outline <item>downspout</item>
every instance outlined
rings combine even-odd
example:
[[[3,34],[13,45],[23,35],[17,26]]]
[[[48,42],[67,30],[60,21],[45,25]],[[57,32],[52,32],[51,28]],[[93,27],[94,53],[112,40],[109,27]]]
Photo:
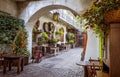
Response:
[[[103,54],[103,47],[104,37],[100,36],[99,37],[99,57],[102,62]]]
[[[84,39],[83,40],[83,50],[81,54],[81,61],[85,61],[84,60],[86,49],[88,36],[87,32],[83,34]]]

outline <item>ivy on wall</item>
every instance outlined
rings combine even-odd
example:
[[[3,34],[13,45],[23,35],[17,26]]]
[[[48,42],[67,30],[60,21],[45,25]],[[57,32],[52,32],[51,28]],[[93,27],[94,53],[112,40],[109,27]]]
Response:
[[[110,10],[114,9],[118,9],[118,8],[120,5],[120,0],[93,0],[91,7],[82,15],[83,19],[85,19],[87,21],[86,24],[87,25],[88,25],[92,28],[94,29],[95,33],[100,35],[102,38],[104,36],[104,32],[106,32],[109,28],[110,27],[106,24],[105,23],[104,16],[105,18],[105,13],[106,13]]]
[[[8,44],[12,43],[14,39],[19,28],[20,27],[24,28],[24,21],[20,19],[18,19],[9,15],[8,15],[1,13],[0,14],[0,44]]]
[[[16,18],[6,14],[0,12],[0,44],[3,45],[5,44],[8,45],[12,47],[12,52],[16,54],[24,55],[29,56],[30,54],[28,50],[27,49],[27,39],[28,35],[27,37],[27,32],[24,26],[24,21],[21,19]]]
[[[112,10],[117,9],[120,7],[120,0],[93,0],[93,1],[89,9],[79,17],[76,18],[81,22],[79,22],[82,27],[83,27],[84,31],[88,28],[90,27],[99,37],[100,41],[99,39],[100,45],[100,50],[99,48],[100,53],[100,57],[102,60],[102,52],[104,41],[103,39],[107,36],[105,35],[108,35],[109,31],[109,27],[110,28],[108,23],[106,23],[104,17],[105,19],[105,15],[106,15],[108,11]]]

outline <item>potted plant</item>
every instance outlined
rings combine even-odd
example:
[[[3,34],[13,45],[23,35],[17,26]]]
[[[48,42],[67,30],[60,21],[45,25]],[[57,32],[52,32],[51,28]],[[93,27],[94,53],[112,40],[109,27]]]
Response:
[[[53,44],[56,44],[58,40],[56,38],[52,38],[51,41]]]
[[[68,42],[68,43],[73,44],[74,42],[73,38],[72,40],[71,38]]]
[[[76,36],[72,33],[70,33],[70,39],[74,39],[75,37]]]
[[[12,42],[13,53],[17,55],[23,55],[24,57],[24,63],[27,64],[28,64],[28,59],[30,54],[28,50],[27,49],[27,34],[26,30],[20,27],[19,28],[19,29],[15,38],[14,39],[13,44]]]
[[[69,37],[67,37],[68,39],[67,40],[69,44],[71,44],[72,49],[73,47],[75,36],[73,33],[69,33]]]
[[[8,49],[5,51],[9,51],[10,52],[10,49],[7,47],[11,47],[12,50],[11,51],[13,51],[14,54],[24,55],[28,57],[30,53],[29,52],[27,49],[27,33],[24,27],[24,21],[21,19],[16,18],[9,15],[4,14],[0,13],[0,43],[3,47],[4,44],[7,45],[5,49]]]
[[[47,40],[48,38],[48,34],[45,32],[43,32],[42,35],[43,38]]]

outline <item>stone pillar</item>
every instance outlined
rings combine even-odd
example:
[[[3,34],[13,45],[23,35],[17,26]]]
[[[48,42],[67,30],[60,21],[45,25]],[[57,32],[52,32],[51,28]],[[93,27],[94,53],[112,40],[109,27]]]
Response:
[[[32,30],[34,26],[34,23],[27,23],[25,26],[26,29],[28,33],[28,43],[27,47],[30,52],[30,57],[31,59],[32,51]]]

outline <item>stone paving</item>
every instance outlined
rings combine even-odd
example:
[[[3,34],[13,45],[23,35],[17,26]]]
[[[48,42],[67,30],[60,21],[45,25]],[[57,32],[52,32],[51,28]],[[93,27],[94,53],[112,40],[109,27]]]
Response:
[[[81,77],[85,76],[83,75],[84,71],[83,73],[83,68],[79,66],[76,65],[76,63],[80,61],[80,53],[81,55],[82,48],[75,48],[73,49],[68,50],[70,51],[64,52],[66,51],[61,51],[57,56],[53,56],[48,58],[48,57],[43,59],[40,63],[31,63],[28,65],[24,67],[24,71],[22,72],[18,75],[17,75],[15,71],[16,71],[16,70],[15,66],[12,70],[13,71],[6,71],[8,72],[4,75],[2,74],[2,70],[0,70],[0,77]]]

